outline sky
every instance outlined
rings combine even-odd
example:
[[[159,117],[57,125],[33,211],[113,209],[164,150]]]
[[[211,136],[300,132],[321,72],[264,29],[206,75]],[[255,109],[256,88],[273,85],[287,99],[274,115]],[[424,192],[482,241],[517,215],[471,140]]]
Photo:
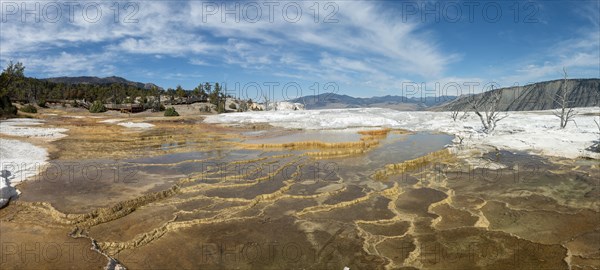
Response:
[[[257,99],[266,95],[278,100],[323,93],[335,93],[361,97],[392,95],[416,96],[455,95],[482,91],[494,87],[509,86],[562,78],[565,67],[569,78],[600,78],[600,1],[304,1],[92,1],[82,2],[32,1],[7,1],[1,0],[2,21],[0,28],[0,64],[4,67],[11,61],[23,62],[27,76],[42,78],[62,76],[119,76],[134,81],[154,83],[165,88],[181,86],[189,90],[204,82],[226,84],[229,94],[240,97]]]

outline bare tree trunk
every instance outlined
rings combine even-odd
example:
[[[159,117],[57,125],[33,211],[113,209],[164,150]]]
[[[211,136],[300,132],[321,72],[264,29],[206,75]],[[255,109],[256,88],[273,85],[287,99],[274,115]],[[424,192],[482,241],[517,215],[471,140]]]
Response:
[[[569,95],[572,90],[568,86],[567,73],[566,68],[563,68],[564,79],[562,87],[562,93],[557,93],[553,99],[557,103],[560,105],[560,109],[554,112],[554,115],[560,118],[560,128],[563,129],[566,127],[568,122],[572,121],[574,122],[573,118],[577,113],[573,108],[569,106]]]
[[[496,127],[498,122],[503,119],[509,115],[500,116],[499,107],[502,96],[502,91],[499,90],[494,92],[492,87],[490,96],[490,100],[484,102],[484,95],[481,95],[478,101],[475,101],[475,96],[473,96],[473,101],[468,101],[471,107],[479,118],[483,126],[483,131],[486,133],[491,133]],[[481,112],[483,107],[483,115]]]
[[[451,113],[451,118],[454,120],[452,121],[456,121],[458,118],[459,111],[458,109],[454,109]]]
[[[269,105],[270,100],[269,99],[268,95],[264,95],[263,93],[263,97],[265,100],[265,111],[268,111]]]

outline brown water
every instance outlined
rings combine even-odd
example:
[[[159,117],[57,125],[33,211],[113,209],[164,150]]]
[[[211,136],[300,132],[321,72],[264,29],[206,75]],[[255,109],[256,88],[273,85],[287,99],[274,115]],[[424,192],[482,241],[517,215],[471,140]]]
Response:
[[[598,163],[593,161],[554,160],[504,152],[491,153],[483,158],[506,165],[506,169],[496,170],[469,167],[465,162],[444,154],[430,156],[417,162],[417,158],[442,149],[451,139],[449,135],[424,133],[410,134],[388,133],[374,138],[355,133],[344,134],[335,139],[327,132],[274,131],[256,132],[221,131],[205,135],[192,124],[167,138],[162,131],[172,126],[157,124],[157,129],[134,134],[129,149],[124,142],[115,154],[113,146],[102,144],[105,136],[73,131],[68,140],[55,142],[63,150],[81,135],[92,138],[85,143],[86,155],[99,158],[73,158],[77,153],[59,151],[44,177],[20,185],[21,198],[0,211],[3,253],[1,268],[100,268],[107,260],[96,252],[87,252],[89,239],[67,237],[70,232],[94,239],[102,251],[130,269],[297,269],[381,269],[385,268],[456,269],[559,269],[600,267],[600,221],[598,195]],[[248,145],[298,143],[320,140],[328,145],[297,145],[252,147]],[[404,170],[390,169],[382,179],[373,176],[385,168],[387,164],[405,164]],[[338,149],[359,149],[356,154],[316,155]],[[73,174],[52,174],[52,168],[64,168],[74,166]],[[57,242],[62,256],[54,261],[48,253]],[[66,256],[66,247],[76,246],[74,256]],[[366,145],[347,144],[362,140],[377,142]]]

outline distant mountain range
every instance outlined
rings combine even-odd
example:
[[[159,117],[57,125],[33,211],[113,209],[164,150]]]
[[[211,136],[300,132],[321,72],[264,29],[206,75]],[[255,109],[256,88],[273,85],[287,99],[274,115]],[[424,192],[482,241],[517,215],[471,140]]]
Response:
[[[443,111],[458,110],[467,110],[471,109],[467,98],[486,101],[490,99],[492,93],[498,91],[502,92],[502,99],[499,106],[499,110],[506,111],[545,110],[558,108],[559,104],[553,101],[557,94],[561,91],[564,80],[553,80],[516,87],[501,88],[474,95],[430,97],[423,97],[385,96],[366,98],[359,98],[343,95],[328,93],[297,98],[287,101],[305,104],[305,109],[325,109],[371,107],[387,108],[406,111],[423,110]],[[587,107],[600,106],[600,79],[568,79],[567,84],[571,91],[568,97],[570,107]]]
[[[505,111],[546,110],[560,107],[553,99],[556,95],[562,92],[564,80],[553,80],[516,87],[501,88],[479,94],[466,96],[414,97],[396,96],[391,95],[365,98],[354,97],[332,93],[306,96],[289,100],[291,102],[304,104],[306,109],[324,109],[347,108],[375,107],[409,111],[423,110],[446,111],[471,109],[467,98],[489,100],[493,93],[499,91],[503,94],[499,109]],[[587,107],[600,106],[600,79],[567,79],[568,86],[571,90],[568,98],[572,107]],[[89,76],[82,76],[78,77],[60,77],[40,79],[56,83],[75,84],[93,84],[104,85],[119,83],[130,85],[143,89],[150,89],[154,87],[165,90],[152,83],[135,82],[116,76],[102,78]]]
[[[130,81],[121,77],[114,76],[102,78],[90,76],[81,76],[77,77],[56,77],[52,78],[40,79],[43,80],[48,81],[56,83],[73,84],[93,84],[104,85],[116,83],[120,83],[134,86],[138,88],[146,89],[150,89],[153,87],[163,90],[163,88],[156,85],[152,83],[146,83],[136,82]]]
[[[432,110],[444,111],[457,110],[467,110],[471,109],[468,101],[474,98],[477,100],[481,99],[485,102],[489,100],[493,93],[500,91],[502,95],[498,110],[505,111],[546,110],[559,108],[559,104],[554,101],[556,95],[562,93],[564,80],[548,81],[535,83],[523,86],[502,88],[497,89],[472,96],[463,96],[447,103],[430,108]],[[568,79],[567,82],[568,89],[571,89],[568,97],[570,107],[589,107],[600,106],[600,79]]]
[[[305,96],[287,101],[291,102],[304,104],[306,109],[325,109],[348,108],[374,107],[413,111],[416,110],[425,110],[433,106],[448,102],[455,99],[455,96],[427,97],[414,97],[394,96],[390,95],[366,98],[359,98],[346,95],[342,95],[331,93],[323,93],[325,94]]]

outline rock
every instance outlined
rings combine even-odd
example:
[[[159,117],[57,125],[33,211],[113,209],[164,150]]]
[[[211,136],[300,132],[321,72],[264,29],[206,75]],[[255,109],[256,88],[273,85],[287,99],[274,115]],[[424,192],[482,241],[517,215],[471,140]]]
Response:
[[[304,105],[300,103],[295,103],[284,101],[280,102],[273,102],[269,103],[268,110],[285,111],[305,110],[304,109]]]
[[[16,189],[10,185],[8,178],[11,174],[10,172],[6,170],[2,170],[1,172],[0,179],[0,208],[4,207],[10,200],[11,199],[19,195]]]

